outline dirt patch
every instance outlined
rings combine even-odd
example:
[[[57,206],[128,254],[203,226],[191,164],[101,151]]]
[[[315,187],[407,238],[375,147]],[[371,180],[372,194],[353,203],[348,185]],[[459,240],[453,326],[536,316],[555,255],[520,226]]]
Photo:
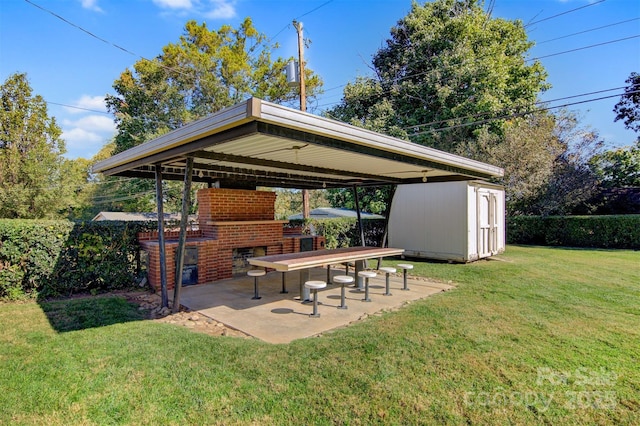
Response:
[[[203,333],[214,336],[228,336],[248,338],[252,336],[250,336],[240,331],[227,326],[222,323],[182,306],[179,313],[171,314],[172,302],[169,300],[169,307],[162,308],[160,295],[152,293],[139,293],[127,293],[123,295],[130,301],[139,305],[139,310],[147,311],[149,320],[171,324],[184,327],[195,332]]]

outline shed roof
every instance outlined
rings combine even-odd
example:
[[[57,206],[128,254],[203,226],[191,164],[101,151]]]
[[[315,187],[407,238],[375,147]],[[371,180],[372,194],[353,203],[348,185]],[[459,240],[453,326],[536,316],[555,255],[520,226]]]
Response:
[[[164,179],[183,180],[188,156],[194,157],[193,182],[218,182],[225,187],[250,187],[260,186],[311,189],[372,185],[420,183],[426,178],[429,182],[492,178],[504,175],[501,168],[336,121],[296,110],[255,98],[251,98],[97,163],[92,170],[106,175],[154,178],[156,167],[161,165]]]

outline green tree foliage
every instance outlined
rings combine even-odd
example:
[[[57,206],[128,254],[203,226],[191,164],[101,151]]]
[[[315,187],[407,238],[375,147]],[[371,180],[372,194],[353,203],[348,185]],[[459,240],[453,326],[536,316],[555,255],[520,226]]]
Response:
[[[605,188],[640,187],[640,139],[638,139],[634,145],[607,151],[592,157],[589,163],[592,169],[602,183]]]
[[[81,193],[86,207],[75,217],[83,219],[90,219],[102,211],[131,212],[150,212],[157,211],[156,204],[156,198],[155,181],[150,179],[137,179],[92,175]],[[181,211],[182,195],[182,182],[174,181],[163,181],[163,192],[165,212],[169,213]],[[109,142],[90,160],[90,164],[109,158],[115,150],[115,142]],[[195,191],[207,185],[200,183],[192,183],[192,200],[196,200]],[[192,214],[197,208],[192,204]]]
[[[374,77],[360,77],[345,87],[342,102],[326,113],[330,116],[349,123],[439,149],[505,167],[505,178],[500,182],[507,187],[508,206],[514,211],[522,211],[523,203],[535,196],[550,181],[556,159],[561,155],[562,145],[554,135],[555,117],[542,113],[523,114],[532,111],[539,94],[548,88],[545,70],[538,61],[527,61],[527,54],[532,45],[521,22],[492,18],[482,9],[482,2],[475,0],[437,0],[421,5],[414,2],[410,12],[391,29],[391,36],[373,58]],[[338,196],[339,191],[333,191],[332,202],[348,203],[351,193],[345,190]],[[374,198],[373,206],[367,203],[365,194],[363,206],[373,212],[380,212],[383,198]]]
[[[65,213],[72,203],[75,186],[70,180],[69,171],[72,165],[62,156],[65,152],[65,145],[61,137],[62,132],[54,118],[48,116],[46,103],[40,95],[34,95],[25,73],[17,73],[8,77],[0,88],[1,105],[0,112],[0,187],[0,218],[53,218]]]
[[[506,206],[509,214],[521,214],[527,212],[530,201],[538,196],[540,191],[552,180],[556,159],[560,157],[563,151],[563,146],[555,133],[556,121],[554,116],[546,113],[538,113],[507,121],[504,125],[502,135],[497,135],[484,129],[478,133],[478,143],[474,146],[470,146],[472,156],[478,159],[501,165],[504,169],[504,177],[496,182],[505,186]]]
[[[640,74],[633,71],[625,82],[629,85],[625,88],[625,92],[621,97],[620,101],[615,105],[614,110],[616,114],[614,121],[623,120],[626,128],[638,132],[640,131]]]
[[[538,61],[527,63],[526,56],[533,43],[528,40],[522,22],[491,18],[483,9],[479,0],[436,0],[423,5],[413,3],[411,11],[391,29],[391,37],[373,57],[374,78],[361,78],[346,86],[342,103],[328,112],[328,116],[400,137],[408,136],[415,142],[451,152],[465,154],[468,147],[463,141],[475,141],[478,129],[499,135],[503,132],[504,121],[488,119],[529,110],[540,92],[547,89],[545,70]]]
[[[289,59],[278,58],[272,61],[271,49],[266,36],[258,32],[254,27],[251,20],[247,17],[237,30],[226,24],[216,31],[209,29],[205,23],[188,22],[178,43],[171,43],[164,47],[161,54],[152,61],[143,59],[135,63],[133,72],[127,68],[114,83],[117,96],[107,96],[106,101],[110,111],[115,114],[118,131],[115,140],[116,147],[115,152],[123,151],[147,140],[253,96],[275,102],[288,102],[299,98],[298,89],[287,86],[284,70]],[[307,96],[312,97],[321,89],[321,79],[307,68],[305,77]]]
[[[529,214],[552,215],[563,215],[581,213],[589,213],[594,209],[590,202],[599,190],[597,178],[589,166],[590,159],[601,151],[603,143],[596,131],[580,126],[579,119],[575,114],[567,111],[560,111],[555,117],[554,135],[560,145],[561,149],[552,164],[553,172],[548,182],[540,188],[538,196],[528,201],[525,213]]]
[[[285,220],[292,215],[302,213],[302,195],[300,190],[290,189],[280,189],[276,189],[275,215],[276,219]],[[321,207],[325,207],[329,205],[326,195],[326,190],[309,190],[309,201],[310,209]]]
[[[384,215],[386,214],[386,203],[389,195],[390,187],[386,186],[383,187],[358,187],[358,198],[360,209],[363,212]],[[327,190],[327,198],[333,207],[356,210],[356,206],[355,202],[354,193],[351,187],[346,189],[331,189]]]

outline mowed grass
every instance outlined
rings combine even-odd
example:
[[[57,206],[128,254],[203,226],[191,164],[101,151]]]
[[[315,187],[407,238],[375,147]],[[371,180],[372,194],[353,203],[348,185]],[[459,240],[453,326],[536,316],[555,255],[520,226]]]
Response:
[[[511,246],[498,259],[463,265],[416,262],[413,273],[456,284],[457,288],[319,337],[295,341],[286,345],[272,345],[253,340],[197,334],[183,328],[136,319],[136,307],[112,298],[97,298],[82,302],[72,301],[0,305],[0,424],[134,424],[138,425],[229,424],[640,424],[640,252],[587,250]]]

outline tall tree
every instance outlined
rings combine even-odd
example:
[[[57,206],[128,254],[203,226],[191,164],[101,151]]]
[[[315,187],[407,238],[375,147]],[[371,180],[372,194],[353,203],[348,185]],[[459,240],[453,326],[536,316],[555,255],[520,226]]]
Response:
[[[640,187],[640,137],[634,145],[610,150],[594,156],[590,159],[590,165],[594,172],[600,180],[605,188]]]
[[[616,114],[614,121],[623,120],[626,128],[640,133],[640,75],[636,72],[632,72],[626,82],[629,85],[625,87],[625,92],[621,97],[620,101],[615,105],[614,110]]]
[[[531,200],[535,199],[552,178],[556,159],[562,155],[564,147],[555,132],[556,124],[555,116],[542,112],[523,117],[519,117],[506,121],[501,136],[484,129],[478,132],[478,142],[469,148],[472,156],[477,159],[501,165],[505,170],[504,177],[496,182],[505,186],[506,204],[507,211],[510,215],[528,213]]]
[[[517,205],[533,196],[550,178],[560,146],[553,136],[554,118],[547,114],[523,114],[532,111],[539,94],[548,88],[545,70],[539,62],[526,60],[533,43],[528,38],[522,22],[493,18],[483,10],[480,0],[436,0],[422,5],[414,1],[410,12],[391,29],[391,36],[373,58],[374,77],[361,77],[346,86],[341,103],[326,113],[330,116],[349,123],[439,149],[505,167],[507,176],[502,182],[506,184],[510,203],[515,212],[520,209]],[[332,200],[348,200],[351,191],[345,191],[341,197],[333,196]],[[383,200],[378,197],[373,205],[378,205]]]
[[[391,29],[391,37],[373,57],[374,78],[359,78],[345,88],[343,101],[327,113],[332,117],[398,136],[408,135],[414,142],[465,155],[469,141],[476,141],[476,132],[481,128],[498,135],[502,134],[504,122],[493,118],[529,110],[540,92],[547,89],[545,70],[538,61],[528,62],[526,56],[533,43],[528,39],[522,22],[492,18],[483,9],[479,0],[436,0],[423,5],[413,2],[411,11]]]
[[[0,183],[0,218],[49,218],[59,216],[65,212],[70,203],[67,176],[63,170],[65,147],[64,142],[61,138],[62,131],[53,117],[49,117],[45,100],[39,95],[34,95],[25,73],[17,73],[8,77],[0,88]]]
[[[210,30],[205,23],[188,22],[178,43],[171,43],[164,47],[161,54],[152,61],[142,59],[134,64],[134,71],[126,69],[114,83],[117,96],[107,96],[106,101],[110,111],[115,114],[118,131],[115,140],[117,153],[171,130],[253,96],[275,102],[289,102],[298,98],[298,89],[287,86],[284,70],[289,59],[278,58],[272,61],[270,45],[266,36],[258,32],[254,27],[251,20],[247,17],[237,29],[225,25],[216,31]],[[321,88],[321,79],[307,68],[305,77],[307,96],[314,97]]]
[[[589,166],[589,161],[602,150],[603,142],[597,132],[580,125],[579,118],[576,114],[568,111],[562,110],[554,116],[555,120],[554,135],[560,145],[560,149],[552,164],[552,174],[548,182],[540,188],[538,197],[528,201],[525,213],[548,215],[552,214],[561,215],[580,213],[590,213],[592,209],[589,202],[598,191],[598,182],[596,177]]]

